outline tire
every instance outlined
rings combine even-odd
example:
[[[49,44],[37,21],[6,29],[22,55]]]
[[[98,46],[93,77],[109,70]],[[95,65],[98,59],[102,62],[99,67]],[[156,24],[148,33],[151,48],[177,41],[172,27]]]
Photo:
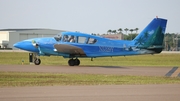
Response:
[[[75,61],[72,59],[71,58],[68,62],[69,66],[74,66],[75,65]]]
[[[40,65],[41,64],[41,60],[37,58],[36,58],[34,62],[35,65]]]
[[[78,59],[74,59],[75,65],[78,66],[79,66],[80,62],[80,60]]]

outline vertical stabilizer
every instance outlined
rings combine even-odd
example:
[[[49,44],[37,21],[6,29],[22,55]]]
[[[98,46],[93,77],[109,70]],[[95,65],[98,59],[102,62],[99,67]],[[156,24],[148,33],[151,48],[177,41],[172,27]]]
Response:
[[[166,19],[158,18],[154,18],[147,26],[133,41],[136,47],[142,49],[147,49],[152,50],[158,53],[160,53],[162,51],[163,47],[162,44],[163,46],[163,42],[166,26],[167,21]]]

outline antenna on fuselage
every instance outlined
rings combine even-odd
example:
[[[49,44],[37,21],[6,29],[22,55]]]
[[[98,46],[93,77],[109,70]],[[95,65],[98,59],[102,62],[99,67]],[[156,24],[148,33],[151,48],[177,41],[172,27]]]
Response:
[[[158,19],[158,16],[156,16],[156,19]]]

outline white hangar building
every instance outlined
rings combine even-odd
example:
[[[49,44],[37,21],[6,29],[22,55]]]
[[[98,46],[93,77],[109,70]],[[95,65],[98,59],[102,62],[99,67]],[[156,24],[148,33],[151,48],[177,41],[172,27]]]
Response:
[[[13,48],[13,44],[19,41],[21,41],[27,39],[33,38],[48,37],[52,37],[58,34],[58,33],[65,32],[62,30],[46,29],[0,29],[0,47],[1,51],[3,49],[18,49],[14,47]]]

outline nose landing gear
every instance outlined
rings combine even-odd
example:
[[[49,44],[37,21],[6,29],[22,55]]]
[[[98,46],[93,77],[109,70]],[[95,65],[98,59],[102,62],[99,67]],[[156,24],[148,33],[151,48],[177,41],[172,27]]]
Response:
[[[41,63],[41,61],[38,55],[36,53],[34,56],[34,64],[36,65],[40,65]]]
[[[39,58],[35,58],[34,63],[36,65],[40,65],[41,61]]]
[[[80,64],[80,60],[78,58],[74,59],[73,58],[68,61],[69,66],[78,66]]]

